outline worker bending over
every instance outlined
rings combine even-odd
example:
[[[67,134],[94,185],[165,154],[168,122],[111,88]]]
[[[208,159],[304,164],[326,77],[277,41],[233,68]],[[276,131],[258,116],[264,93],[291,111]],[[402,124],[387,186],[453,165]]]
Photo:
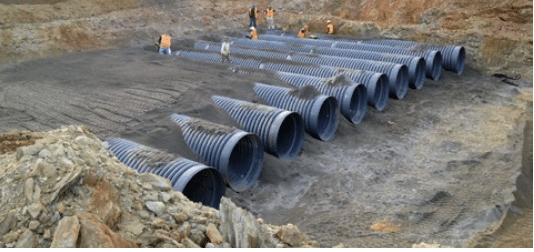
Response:
[[[271,5],[270,5],[267,7],[269,8],[264,11],[266,15],[266,20],[269,31],[270,30],[272,29],[273,30],[275,29],[274,20],[274,14],[275,10],[273,9]]]
[[[332,24],[331,20],[327,20],[327,34],[329,35],[333,35],[335,33],[333,24]]]
[[[169,56],[171,55],[171,48],[170,50],[171,44],[171,40],[172,40],[171,36],[166,34],[162,34],[156,44],[159,46],[159,51],[158,49],[159,54],[165,54]]]
[[[304,25],[300,30],[298,34],[299,38],[304,39],[310,38],[314,39],[318,38],[317,37],[309,32],[309,27],[308,25]]]
[[[250,27],[250,36],[246,36],[247,38],[255,40],[258,40],[258,35],[257,31],[254,27]]]

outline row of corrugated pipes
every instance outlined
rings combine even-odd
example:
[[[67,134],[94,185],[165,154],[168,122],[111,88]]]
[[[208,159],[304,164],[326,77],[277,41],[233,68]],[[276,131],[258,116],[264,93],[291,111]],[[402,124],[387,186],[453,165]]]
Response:
[[[253,91],[267,102],[270,106],[219,96],[212,96],[212,102],[224,110],[240,125],[240,129],[180,114],[173,114],[169,117],[180,126],[184,140],[191,150],[202,158],[204,164],[181,157],[174,156],[172,160],[158,160],[153,157],[162,151],[124,139],[116,138],[107,139],[110,149],[120,161],[139,172],[151,172],[169,179],[175,190],[180,191],[193,201],[217,208],[227,186],[238,193],[249,189],[257,180],[261,172],[265,152],[279,158],[296,158],[302,149],[305,132],[322,141],[328,141],[334,137],[338,124],[336,110],[351,123],[358,124],[363,120],[369,105],[382,112],[390,98],[401,99],[406,95],[408,87],[415,89],[422,88],[425,77],[436,80],[441,76],[441,67],[461,74],[464,68],[465,54],[463,47],[425,47],[419,50],[412,49],[420,45],[414,42],[390,41],[333,40],[329,37],[315,40],[286,37],[282,35],[261,35],[260,40],[232,39],[231,54],[231,64],[256,69],[272,70],[275,77],[296,87],[289,88],[260,83],[255,84]],[[175,56],[205,61],[221,62],[220,44],[211,42],[197,42],[192,51],[176,51]],[[442,52],[446,61],[442,65]]]

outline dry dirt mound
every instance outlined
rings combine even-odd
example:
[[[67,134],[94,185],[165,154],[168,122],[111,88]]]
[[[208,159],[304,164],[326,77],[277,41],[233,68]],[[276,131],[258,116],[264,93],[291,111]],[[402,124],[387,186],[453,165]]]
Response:
[[[311,240],[294,225],[274,226],[265,224],[250,213],[238,207],[227,198],[222,198],[221,211],[189,201],[181,192],[173,191],[169,180],[150,173],[139,174],[134,170],[122,164],[107,150],[106,145],[84,127],[69,126],[45,133],[22,132],[0,135],[0,146],[4,153],[0,157],[0,248],[97,247],[165,247],[169,248],[224,247],[317,247],[317,242]]]

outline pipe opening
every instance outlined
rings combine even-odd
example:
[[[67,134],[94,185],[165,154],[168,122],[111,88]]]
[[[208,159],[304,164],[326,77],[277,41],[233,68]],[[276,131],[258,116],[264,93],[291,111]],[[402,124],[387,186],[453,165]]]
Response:
[[[409,79],[408,68],[404,65],[401,66],[401,67],[397,69],[395,83],[395,90],[392,91],[390,90],[391,97],[398,99],[402,99],[406,94],[409,83]],[[393,86],[391,82],[389,87]]]
[[[359,124],[363,119],[367,111],[367,92],[365,86],[361,85],[354,85],[349,89],[345,92],[344,97],[345,98],[342,107],[342,113],[348,120],[354,124]],[[347,98],[348,96],[348,100],[345,100]],[[346,105],[348,101],[348,106]]]
[[[433,58],[434,59],[432,73],[432,80],[436,81],[440,78],[442,70],[442,64],[443,60],[442,55],[440,51],[436,51],[436,52]]]
[[[456,60],[456,71],[458,75],[461,75],[463,73],[465,65],[465,51],[464,47],[457,47],[458,49],[455,48],[454,53],[455,51],[454,56]]]
[[[283,120],[278,129],[276,143],[276,151],[277,155],[281,158],[286,157],[291,158],[295,158],[300,152],[302,146],[303,140],[303,126],[302,119],[298,113],[289,113]]]
[[[227,168],[227,175],[230,187],[235,191],[239,192],[247,189],[255,183],[260,174],[263,160],[263,149],[257,136],[252,134],[247,134],[239,139],[239,141],[233,146],[229,156]]]
[[[317,130],[317,135],[320,140],[327,141],[331,139],[334,136],[337,129],[338,123],[337,117],[335,112],[336,108],[336,101],[334,97],[330,97],[324,101],[321,106],[318,114],[317,123],[318,121],[316,132]]]
[[[222,182],[219,173],[214,169],[210,168],[208,169],[203,169],[194,175],[189,181],[185,187],[182,192],[188,199],[194,202],[199,202],[205,205],[213,207],[218,209],[221,197],[224,192],[224,187],[221,186]]]
[[[382,111],[386,106],[388,101],[389,85],[388,81],[385,75],[381,74],[379,78],[377,80],[375,86],[376,86],[375,93],[374,102],[374,106],[378,111]]]
[[[408,86],[412,89],[419,89],[424,85],[426,70],[426,62],[423,58],[419,58],[416,65],[415,74],[413,81],[409,83],[411,84]]]

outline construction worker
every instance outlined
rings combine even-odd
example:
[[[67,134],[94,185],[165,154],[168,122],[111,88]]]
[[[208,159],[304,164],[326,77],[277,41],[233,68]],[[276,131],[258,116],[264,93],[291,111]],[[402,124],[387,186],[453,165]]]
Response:
[[[309,27],[308,25],[304,25],[300,30],[298,34],[299,38],[304,39],[310,38],[313,39],[317,39],[317,37],[309,32]]]
[[[331,21],[332,20],[327,20],[327,34],[329,35],[333,35],[335,31],[334,32],[334,27]]]
[[[250,39],[257,40],[258,40],[258,35],[257,31],[254,27],[250,27],[250,36],[247,35],[246,37]]]
[[[270,30],[272,29],[273,30],[275,29],[274,20],[274,16],[275,8],[274,10],[270,4],[268,7],[269,8],[263,11],[266,13],[266,20],[269,31]]]
[[[226,60],[229,64],[231,63],[230,58],[230,47],[229,38],[227,37],[225,37],[223,43],[222,43],[220,52],[221,54],[222,62],[223,64]]]
[[[249,11],[250,22],[249,27],[256,27],[256,19],[258,16],[258,11],[255,4],[253,3]]]
[[[170,50],[171,44],[171,40],[172,40],[171,36],[166,34],[162,34],[156,44],[159,46],[159,51],[158,49],[159,54],[165,54],[169,56],[171,55],[171,48]]]

